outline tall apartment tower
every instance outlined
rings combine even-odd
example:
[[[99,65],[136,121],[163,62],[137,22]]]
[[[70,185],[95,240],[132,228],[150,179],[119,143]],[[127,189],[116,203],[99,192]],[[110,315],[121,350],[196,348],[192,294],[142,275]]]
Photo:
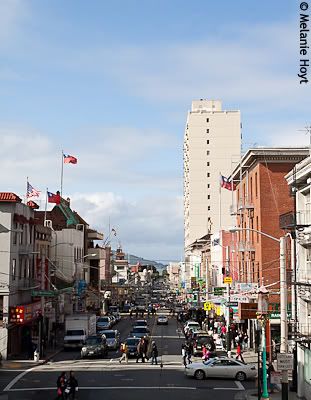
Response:
[[[188,113],[184,139],[184,235],[185,249],[194,242],[208,233],[216,233],[223,227],[228,227],[231,221],[230,210],[232,195],[231,191],[224,189],[220,190],[220,174],[226,177],[240,160],[241,146],[241,132],[240,111],[223,111],[221,100],[193,100],[191,109]]]

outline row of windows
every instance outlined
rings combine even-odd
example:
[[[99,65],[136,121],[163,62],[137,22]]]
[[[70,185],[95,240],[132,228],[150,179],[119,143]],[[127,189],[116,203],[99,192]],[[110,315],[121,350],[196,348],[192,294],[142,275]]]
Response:
[[[12,280],[26,279],[35,277],[34,276],[34,265],[33,260],[28,258],[22,257],[20,257],[19,260],[19,268],[18,268],[16,259],[12,259],[12,270],[11,272],[12,276]]]
[[[21,224],[14,222],[13,227],[13,244],[16,245],[18,244],[23,245],[32,244],[33,242],[34,227],[33,225],[25,224]]]

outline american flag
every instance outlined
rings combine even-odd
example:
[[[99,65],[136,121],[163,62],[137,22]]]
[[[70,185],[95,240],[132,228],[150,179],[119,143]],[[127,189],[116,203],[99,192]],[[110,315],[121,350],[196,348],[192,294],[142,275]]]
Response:
[[[34,197],[39,197],[41,192],[37,190],[28,182],[27,183],[27,198]]]

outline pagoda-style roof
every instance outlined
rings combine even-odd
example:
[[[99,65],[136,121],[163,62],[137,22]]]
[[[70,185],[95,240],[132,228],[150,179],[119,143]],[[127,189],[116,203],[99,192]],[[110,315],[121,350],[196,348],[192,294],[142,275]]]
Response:
[[[15,193],[9,192],[0,192],[0,202],[20,203],[22,202],[22,201],[19,196],[18,197]]]

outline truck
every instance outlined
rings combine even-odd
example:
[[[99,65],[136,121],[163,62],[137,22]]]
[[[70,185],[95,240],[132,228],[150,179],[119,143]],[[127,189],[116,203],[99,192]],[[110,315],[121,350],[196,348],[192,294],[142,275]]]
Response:
[[[84,345],[88,336],[96,335],[96,314],[74,314],[76,315],[67,316],[65,320],[65,326],[64,349],[71,349],[82,348]]]

